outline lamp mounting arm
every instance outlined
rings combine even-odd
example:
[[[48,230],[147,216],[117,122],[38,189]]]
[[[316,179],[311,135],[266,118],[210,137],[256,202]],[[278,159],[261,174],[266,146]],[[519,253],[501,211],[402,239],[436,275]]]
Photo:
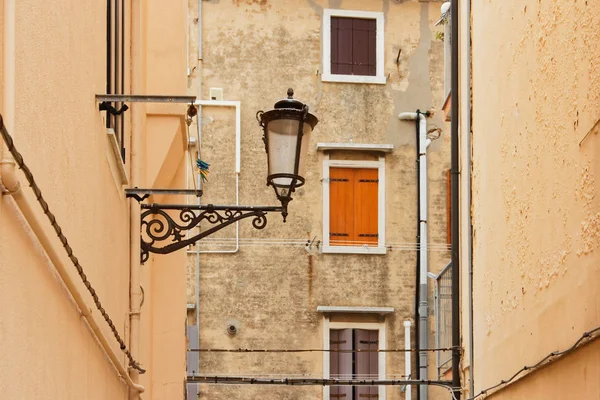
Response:
[[[141,204],[142,211],[141,218],[141,263],[148,261],[149,253],[168,254],[192,244],[242,219],[253,218],[252,225],[255,229],[263,229],[267,224],[267,212],[282,212],[284,207],[276,206],[251,206],[217,205],[210,204],[200,205],[154,204]],[[213,226],[186,239],[186,233],[200,226],[204,222]]]

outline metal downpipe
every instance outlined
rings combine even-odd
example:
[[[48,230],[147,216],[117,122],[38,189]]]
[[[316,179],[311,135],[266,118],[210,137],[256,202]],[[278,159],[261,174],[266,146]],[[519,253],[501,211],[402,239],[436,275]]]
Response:
[[[418,378],[422,380],[428,380],[428,352],[420,350],[428,348],[428,336],[429,332],[428,323],[428,231],[427,224],[428,220],[427,211],[428,195],[427,178],[427,148],[430,142],[427,138],[427,124],[426,119],[429,113],[422,113],[418,109],[415,113],[407,112],[399,114],[400,120],[416,120],[417,183],[418,187],[417,194],[418,243],[415,304],[415,326],[416,344],[418,355],[416,359]],[[428,400],[428,385],[420,385],[417,394],[418,400]]]
[[[460,317],[460,289],[459,228],[459,112],[459,45],[459,0],[452,0],[451,7],[451,52],[452,56],[451,61],[451,235],[452,239],[451,248],[452,273],[452,382],[454,399],[460,400],[461,394],[460,360],[461,356]]]

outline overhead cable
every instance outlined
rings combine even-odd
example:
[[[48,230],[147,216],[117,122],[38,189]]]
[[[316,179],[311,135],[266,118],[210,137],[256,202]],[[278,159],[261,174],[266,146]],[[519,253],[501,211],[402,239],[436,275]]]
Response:
[[[451,346],[446,348],[416,349],[356,349],[358,350],[344,349],[245,349],[241,348],[235,349],[221,349],[199,348],[193,348],[186,350],[191,352],[220,353],[290,353],[313,352],[347,353],[389,353],[412,352],[425,351],[429,352],[440,351],[450,351],[454,349]]]
[[[456,400],[450,381],[390,379],[336,379],[300,377],[259,378],[243,376],[211,376],[205,375],[195,376],[187,376],[187,383],[226,384],[238,385],[242,384],[246,385],[273,385],[296,386],[386,386],[427,385],[443,387],[450,391],[454,400]]]

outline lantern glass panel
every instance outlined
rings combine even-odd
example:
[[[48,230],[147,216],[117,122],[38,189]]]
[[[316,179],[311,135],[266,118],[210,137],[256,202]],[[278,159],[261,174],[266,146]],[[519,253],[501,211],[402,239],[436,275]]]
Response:
[[[300,121],[296,119],[278,119],[270,121],[267,125],[268,145],[268,159],[269,175],[278,174],[287,174],[304,176],[306,168],[306,155],[310,141],[310,137],[312,130],[310,124],[304,122],[300,158],[298,172],[294,171],[299,123]],[[279,187],[290,187],[293,178],[283,177],[273,178],[273,184]]]

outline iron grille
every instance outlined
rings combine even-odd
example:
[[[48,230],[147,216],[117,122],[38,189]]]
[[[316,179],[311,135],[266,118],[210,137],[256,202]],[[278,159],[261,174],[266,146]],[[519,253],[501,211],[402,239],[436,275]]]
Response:
[[[436,348],[448,348],[452,347],[452,265],[448,264],[438,275],[436,279],[434,298],[436,329],[435,338],[436,336]],[[451,367],[452,353],[448,351],[436,351],[437,374],[439,380]]]

